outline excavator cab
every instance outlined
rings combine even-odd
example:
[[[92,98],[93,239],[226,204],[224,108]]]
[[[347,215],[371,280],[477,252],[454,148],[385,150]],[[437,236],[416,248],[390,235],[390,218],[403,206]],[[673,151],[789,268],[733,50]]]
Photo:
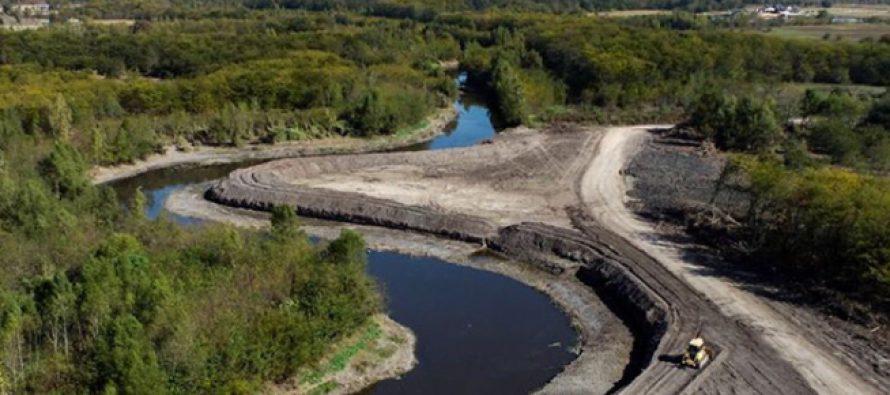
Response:
[[[686,350],[681,360],[681,365],[699,369],[705,366],[709,361],[711,357],[711,349],[705,345],[704,339],[701,337],[696,337],[690,341]]]

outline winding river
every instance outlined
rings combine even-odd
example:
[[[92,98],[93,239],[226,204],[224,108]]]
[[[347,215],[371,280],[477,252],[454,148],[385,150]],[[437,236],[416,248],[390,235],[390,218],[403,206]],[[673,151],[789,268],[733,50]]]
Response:
[[[378,280],[386,295],[390,317],[415,331],[418,340],[416,352],[419,364],[402,378],[383,381],[365,390],[362,394],[514,394],[527,393],[539,388],[562,370],[575,356],[571,351],[578,340],[568,317],[543,294],[515,280],[505,276],[463,266],[453,265],[435,258],[424,258],[382,251],[370,251],[368,273]],[[199,220],[170,213],[164,209],[164,202],[171,193],[191,185],[223,177],[231,171],[255,163],[241,163],[193,168],[167,169],[147,173],[111,184],[122,198],[128,198],[139,186],[150,197],[147,216],[154,218],[161,214],[185,226],[200,226]],[[408,148],[431,150],[469,146],[494,136],[496,129],[485,98],[465,90],[454,104],[459,110],[457,121],[445,133],[424,144]],[[463,85],[465,78],[462,74],[457,80]]]

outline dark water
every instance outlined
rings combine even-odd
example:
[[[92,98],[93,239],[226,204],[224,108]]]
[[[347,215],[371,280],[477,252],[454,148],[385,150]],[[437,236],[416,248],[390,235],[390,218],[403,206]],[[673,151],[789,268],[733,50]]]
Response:
[[[362,392],[366,394],[523,394],[540,387],[562,370],[574,357],[567,349],[576,343],[576,336],[567,317],[544,295],[512,279],[501,275],[446,263],[437,259],[415,257],[392,253],[372,251],[369,256],[369,272],[381,282],[386,292],[390,317],[415,331],[418,339],[416,354],[420,364],[399,380],[385,380]]]
[[[366,394],[512,394],[527,393],[543,385],[575,357],[570,351],[578,340],[568,318],[543,294],[517,281],[501,275],[446,263],[440,260],[379,251],[370,251],[368,272],[379,281],[387,298],[387,307],[392,318],[413,330],[418,338],[417,350],[418,366],[398,380],[385,380],[362,392]],[[164,210],[164,202],[171,193],[188,185],[221,178],[233,170],[254,163],[241,163],[193,168],[159,170],[112,184],[122,199],[129,199],[139,186],[151,200],[146,214],[152,219],[162,214],[182,225],[200,224],[199,220],[175,215]],[[449,131],[427,143],[409,149],[441,149],[470,146],[494,136],[496,128],[484,97],[466,91],[455,103],[459,111],[458,119]]]

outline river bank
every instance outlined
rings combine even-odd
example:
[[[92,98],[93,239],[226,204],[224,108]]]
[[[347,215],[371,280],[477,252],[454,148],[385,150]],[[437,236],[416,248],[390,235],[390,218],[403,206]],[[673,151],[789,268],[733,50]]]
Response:
[[[241,147],[218,147],[198,146],[186,151],[180,150],[174,146],[165,146],[163,154],[155,154],[131,164],[124,164],[112,166],[101,166],[93,168],[90,173],[91,178],[95,184],[103,184],[132,177],[147,172],[179,166],[200,166],[216,164],[255,161],[294,157],[341,154],[353,154],[394,150],[425,142],[442,133],[450,123],[455,122],[458,111],[453,106],[440,109],[422,124],[412,129],[404,130],[391,135],[370,138],[340,137],[288,142],[276,144],[252,144]]]
[[[798,329],[762,331],[775,325],[793,329],[789,319],[769,312],[751,295],[740,298],[735,285],[696,266],[697,254],[672,248],[674,241],[633,216],[626,206],[627,188],[633,182],[624,176],[625,167],[648,137],[653,126],[615,127],[605,129],[552,125],[542,130],[506,131],[486,145],[436,152],[396,153],[282,160],[235,171],[228,178],[213,185],[206,196],[215,201],[235,207],[264,210],[276,205],[289,205],[308,216],[425,233],[485,245],[558,276],[577,277],[594,290],[635,332],[634,357],[618,388],[625,393],[723,391],[807,394],[847,384],[869,394],[869,383],[854,379],[840,359],[831,356],[831,347],[814,346],[794,333],[807,333]],[[678,370],[675,359],[690,339],[701,334],[715,349],[715,360],[703,370]],[[832,371],[830,383],[815,381],[813,371]],[[799,350],[806,355],[788,355],[789,350]],[[668,257],[660,250],[671,249]],[[801,360],[813,356],[810,364]]]
[[[308,220],[302,229],[312,236],[328,240],[335,238],[344,227],[360,232],[371,249],[397,252],[417,256],[433,257],[455,264],[497,273],[517,280],[545,294],[569,316],[579,336],[578,357],[538,392],[548,394],[581,393],[607,393],[621,378],[628,363],[634,339],[630,331],[609,309],[591,289],[573,276],[552,274],[535,266],[496,255],[480,254],[480,244],[381,227],[317,220]],[[243,227],[256,228],[268,226],[268,215],[262,212],[224,206],[205,200],[203,194],[210,184],[189,186],[174,193],[168,198],[166,208],[174,214]]]
[[[164,210],[164,205],[171,206],[183,200],[172,197],[167,199],[167,194],[174,190],[178,193],[186,192],[183,188],[190,189],[189,184],[224,176],[229,170],[223,170],[235,168],[240,160],[255,160],[278,157],[277,146],[265,146],[263,147],[246,147],[247,151],[262,149],[260,155],[243,150],[223,149],[209,149],[199,153],[176,153],[132,166],[126,166],[116,169],[106,169],[97,171],[97,182],[117,180],[124,181],[112,183],[116,190],[132,191],[141,186],[149,189],[143,189],[150,196],[151,207],[147,208],[147,214],[151,219],[163,211],[168,213],[172,220],[186,224],[195,222],[190,218],[204,218],[207,216],[192,213],[185,216],[179,216],[174,213],[188,213],[195,208],[191,203],[198,201],[206,203],[198,193],[191,202],[185,202],[181,207],[170,210]],[[405,147],[412,149],[437,149],[471,145],[493,136],[495,132],[495,127],[489,119],[490,114],[484,100],[477,98],[473,95],[465,93],[455,103],[453,110],[459,114],[459,118],[453,126],[449,125],[454,118],[454,113],[443,112],[440,116],[439,121],[432,123],[422,130],[416,130],[409,134],[403,134],[387,141],[361,141],[356,144],[347,141],[343,145],[343,140],[353,139],[338,139],[334,142],[338,149],[349,148],[343,152],[385,151]],[[439,241],[431,240],[422,243],[405,241],[403,246],[400,242],[392,243],[383,243],[388,239],[393,239],[388,235],[378,235],[374,242],[369,243],[373,249],[389,251],[399,251],[408,256],[431,256],[427,251],[438,250],[436,256],[446,258],[438,265],[443,266],[452,266],[444,262],[453,263],[461,259],[465,259],[465,263],[469,261],[469,256],[476,250],[476,246],[463,245],[452,252],[450,248],[439,248]],[[595,354],[586,354],[581,358],[572,357],[562,362],[553,361],[554,351],[547,351],[548,356],[542,355],[540,350],[534,353],[541,362],[527,365],[540,366],[534,371],[542,373],[524,375],[525,379],[512,380],[514,388],[523,388],[524,392],[541,384],[534,384],[525,387],[520,382],[536,381],[542,383],[557,373],[564,364],[577,359],[576,366]],[[334,392],[348,392],[365,386],[370,383],[402,375],[404,369],[380,369],[367,367],[348,375],[335,386]],[[410,356],[412,361],[416,359],[415,341],[399,343],[393,358],[376,359],[373,363],[382,367],[391,366],[406,366],[398,361],[404,362],[406,358],[397,356]],[[308,145],[307,150],[300,150],[304,147],[288,147],[284,156],[297,155],[311,155],[322,153],[337,152],[330,149],[332,142],[315,140],[302,143]],[[532,325],[530,329],[537,327],[544,330],[547,322],[552,322],[553,318],[552,314],[562,316],[558,309],[554,308],[543,295],[537,298],[543,303],[538,308],[530,311],[550,310],[554,312],[541,315],[536,314],[544,325],[538,324]],[[261,213],[244,211],[237,217],[242,219],[238,225],[253,227],[265,226],[269,221]],[[317,236],[326,235],[334,239],[340,231],[332,227],[312,225],[306,227],[311,235]],[[442,343],[447,347],[454,348],[454,343],[449,341],[434,341],[429,339],[440,338],[437,334],[432,334],[427,330],[425,334],[427,348],[433,343]],[[454,271],[460,274],[459,281],[472,280],[468,283],[478,282],[479,275],[473,274],[464,269]],[[573,345],[575,341],[569,342],[555,343],[551,342],[535,345],[539,347],[546,345],[551,350],[563,349],[562,344],[568,347]],[[526,349],[535,341],[512,341],[519,350]],[[417,377],[426,377],[422,380],[428,380],[427,374],[418,375],[413,372],[409,379],[412,383],[409,388],[416,388]],[[442,364],[438,362],[439,358],[425,362],[427,372],[432,367],[440,368]],[[505,289],[499,287],[505,295],[520,296],[527,294],[535,294],[535,292],[509,292]],[[520,338],[530,340],[551,332],[548,328],[545,332],[530,332],[534,336]],[[566,330],[571,333],[572,340],[576,340],[577,333],[571,330],[570,323],[567,319],[564,324]],[[470,354],[484,350],[492,349],[489,347],[471,347],[467,349]],[[408,319],[404,322],[413,322],[401,312],[405,310],[396,309],[395,313],[399,316],[399,320]],[[610,345],[621,344],[604,339],[596,339],[600,344]],[[360,356],[355,358],[349,358],[349,365],[354,364],[356,360],[362,361],[367,359]],[[459,290],[465,287],[460,283],[452,284],[450,289]],[[124,180],[123,179],[149,172],[152,174],[146,177],[140,176]],[[493,322],[502,322],[509,326],[514,320],[509,319],[502,321],[498,320]],[[461,376],[468,380],[474,380],[469,376],[479,376],[475,373]],[[469,362],[466,357],[452,358],[456,361],[462,361]],[[200,165],[227,163],[234,163],[229,165],[205,166]],[[392,387],[392,380],[388,380],[383,387]],[[525,287],[517,283],[512,288],[519,289]],[[452,353],[440,351],[436,355],[448,355]],[[491,300],[491,296],[487,296],[477,301]],[[377,267],[374,263],[376,259],[371,259],[371,268]],[[336,355],[336,351],[325,358],[329,359]],[[587,318],[591,320],[596,320],[596,314]],[[511,355],[517,352],[508,352],[503,355]],[[480,326],[481,334],[487,333]],[[181,165],[193,165],[183,169]],[[289,389],[294,390],[296,386],[290,385]],[[440,125],[438,131],[432,126]],[[451,371],[446,367],[441,372]],[[417,270],[426,271],[429,269],[421,269],[422,265]],[[496,352],[491,356],[502,355]],[[522,298],[510,300],[528,300]],[[126,191],[123,196],[130,196]],[[417,260],[408,258],[409,262]],[[505,339],[501,336],[495,335],[500,339]],[[509,385],[503,385],[504,388],[509,388]],[[300,387],[302,392],[307,388]],[[469,307],[467,311],[476,309]],[[621,372],[613,372],[613,376]],[[165,168],[170,170],[157,171]],[[544,287],[543,281],[539,288]],[[374,393],[381,393],[375,389]],[[591,308],[584,310],[590,312]],[[419,324],[415,321],[412,325]],[[479,334],[474,336],[479,339]],[[620,338],[619,335],[612,338]],[[481,376],[474,379],[479,380]],[[515,332],[511,330],[506,332]],[[367,365],[367,362],[361,364]]]
[[[399,376],[411,370],[417,363],[414,350],[417,339],[410,329],[396,322],[383,313],[371,318],[366,326],[357,333],[334,346],[331,353],[322,360],[317,368],[300,371],[292,378],[283,383],[268,385],[263,392],[268,394],[285,395],[322,394],[335,395],[355,393],[378,381]]]

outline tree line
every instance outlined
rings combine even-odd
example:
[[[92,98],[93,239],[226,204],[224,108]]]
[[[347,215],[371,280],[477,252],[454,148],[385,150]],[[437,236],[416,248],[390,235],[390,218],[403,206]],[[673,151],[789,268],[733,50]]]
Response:
[[[594,121],[599,123],[673,121],[711,85],[735,90],[770,89],[777,91],[789,84],[813,83],[883,85],[890,83],[884,70],[890,68],[890,46],[876,42],[846,43],[792,40],[733,32],[703,24],[687,23],[682,15],[624,20],[594,18],[587,16],[558,16],[522,13],[491,13],[484,16],[465,14],[444,15],[429,23],[429,27],[460,42],[462,48],[461,67],[470,73],[471,79],[488,86],[496,96],[505,96],[498,108],[503,113],[528,113],[516,119]],[[510,76],[515,70],[521,89],[509,82],[492,80],[496,68],[500,77]]]
[[[733,152],[718,191],[728,187],[744,193],[747,209],[740,227],[730,229],[730,236],[740,248],[729,249],[729,253],[746,262],[773,268],[810,286],[812,290],[829,290],[842,301],[856,301],[883,315],[890,311],[890,187],[887,176],[890,166],[890,93],[877,97],[836,89],[827,92],[813,89],[806,91],[798,109],[799,118],[787,124],[776,117],[775,101],[760,101],[749,95],[718,94],[714,92],[705,93],[688,112],[688,120],[682,127],[694,129],[700,138],[712,140],[719,148]],[[847,318],[862,320],[851,308],[839,308],[832,311]]]
[[[333,135],[366,136],[391,133],[418,125],[436,109],[448,105],[457,92],[451,77],[442,71],[438,60],[456,58],[460,51],[455,40],[426,30],[422,26],[355,17],[318,23],[322,17],[304,17],[285,14],[277,17],[237,20],[160,22],[137,28],[86,27],[82,32],[62,28],[20,33],[0,33],[0,87],[0,134],[10,139],[36,135],[63,138],[90,154],[92,163],[109,164],[133,161],[170,144],[240,145],[251,142],[273,142]]]

